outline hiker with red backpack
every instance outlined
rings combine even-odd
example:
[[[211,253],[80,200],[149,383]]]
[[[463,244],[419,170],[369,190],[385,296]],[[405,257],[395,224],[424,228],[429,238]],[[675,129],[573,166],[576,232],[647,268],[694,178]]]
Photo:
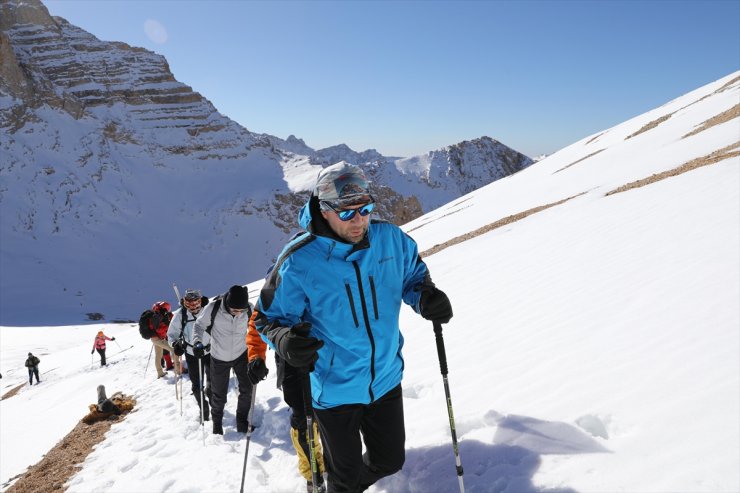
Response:
[[[139,329],[142,337],[151,341],[155,352],[155,367],[157,371],[158,378],[164,377],[166,373],[162,366],[162,360],[165,349],[170,353],[174,352],[172,348],[167,341],[167,331],[173,316],[170,310],[171,306],[168,302],[160,301],[153,304],[151,310],[146,310],[141,316],[139,322]],[[174,368],[177,375],[181,374],[180,362],[175,357]]]
[[[106,340],[115,341],[115,337],[109,337],[105,335],[103,331],[99,331],[96,336],[94,340],[93,347],[91,351],[92,355],[96,350],[100,356],[101,360],[101,367],[107,365],[106,360]]]

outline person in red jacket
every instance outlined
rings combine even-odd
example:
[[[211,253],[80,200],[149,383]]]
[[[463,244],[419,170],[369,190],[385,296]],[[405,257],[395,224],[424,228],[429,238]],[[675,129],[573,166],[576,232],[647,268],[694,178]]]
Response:
[[[167,335],[169,324],[173,317],[173,315],[170,310],[171,306],[168,302],[161,301],[153,304],[152,310],[155,314],[153,322],[154,325],[153,329],[154,335],[150,336],[150,340],[154,346],[155,356],[155,366],[159,379],[165,375],[165,371],[162,367],[161,359],[168,360],[170,355],[175,352],[168,342]],[[178,358],[174,358],[167,361],[167,369],[170,369],[170,365],[174,363],[175,372],[178,376],[181,372],[180,362]]]
[[[92,355],[96,350],[100,356],[101,360],[101,366],[106,366],[106,340],[115,340],[115,337],[111,338],[105,335],[103,331],[99,331],[94,339],[93,348],[91,351]]]

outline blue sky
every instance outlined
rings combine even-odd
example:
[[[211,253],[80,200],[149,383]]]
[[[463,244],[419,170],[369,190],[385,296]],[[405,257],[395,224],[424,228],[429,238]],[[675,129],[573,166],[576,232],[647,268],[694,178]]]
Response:
[[[165,55],[176,78],[210,99],[219,111],[253,131],[285,138],[292,133],[316,149],[343,143],[358,151],[373,148],[386,155],[411,156],[486,134],[530,156],[553,152],[580,139],[631,118],[740,68],[740,0],[667,1],[294,1],[111,1],[45,0],[48,9],[103,40],[121,41]]]

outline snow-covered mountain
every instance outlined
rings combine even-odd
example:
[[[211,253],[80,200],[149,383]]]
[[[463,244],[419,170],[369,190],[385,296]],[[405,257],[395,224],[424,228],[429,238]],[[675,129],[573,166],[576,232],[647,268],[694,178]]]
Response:
[[[293,135],[285,139],[249,131],[218,112],[207,99],[173,77],[163,56],[122,43],[102,41],[61,18],[51,16],[39,0],[0,0],[0,271],[0,323],[12,324],[55,323],[62,318],[70,323],[102,316],[107,320],[134,318],[155,299],[170,297],[172,281],[216,294],[230,285],[261,277],[288,237],[295,231],[297,213],[321,168],[342,159],[366,168],[380,202],[379,215],[401,224],[474,189],[529,166],[532,160],[486,136],[408,159],[386,157],[373,150],[356,152],[343,144],[315,151]]]
[[[476,190],[409,223],[402,228],[415,238],[437,285],[449,295],[455,314],[444,330],[451,396],[467,493],[740,492],[740,210],[740,72],[736,72],[619,125],[578,141],[516,174]],[[238,491],[245,462],[245,435],[235,432],[233,392],[227,404],[224,436],[199,428],[196,404],[186,389],[182,416],[174,399],[173,378],[157,379],[151,367],[144,373],[151,344],[141,339],[134,324],[96,326],[42,327],[0,327],[0,357],[3,393],[26,382],[23,362],[29,350],[41,358],[41,385],[22,386],[18,394],[0,402],[0,489],[6,488],[71,430],[95,400],[97,384],[137,397],[137,410],[112,428],[84,460],[65,486],[65,492]],[[459,492],[444,391],[431,324],[404,305],[399,319],[404,336],[404,406],[406,417],[406,461],[401,471],[369,488],[368,493],[444,493]],[[269,377],[257,387],[253,435],[246,463],[245,491],[264,493],[306,491],[289,438],[289,411],[275,385],[274,360],[268,353]],[[94,367],[88,352],[99,328],[117,337],[110,345],[110,368]],[[255,297],[262,282],[248,286]],[[192,468],[182,462],[193,457]]]

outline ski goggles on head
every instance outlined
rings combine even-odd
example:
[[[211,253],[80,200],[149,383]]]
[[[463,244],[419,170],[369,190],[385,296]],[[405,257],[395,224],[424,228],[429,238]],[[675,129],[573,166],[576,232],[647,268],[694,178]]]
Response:
[[[184,300],[188,302],[200,301],[201,299],[201,295],[200,291],[196,290],[187,290],[184,297]]]
[[[321,209],[326,211],[330,210],[336,213],[341,221],[349,221],[353,219],[358,212],[360,216],[364,217],[372,213],[375,207],[375,203],[371,202],[356,209],[341,209],[327,201],[320,202]]]

